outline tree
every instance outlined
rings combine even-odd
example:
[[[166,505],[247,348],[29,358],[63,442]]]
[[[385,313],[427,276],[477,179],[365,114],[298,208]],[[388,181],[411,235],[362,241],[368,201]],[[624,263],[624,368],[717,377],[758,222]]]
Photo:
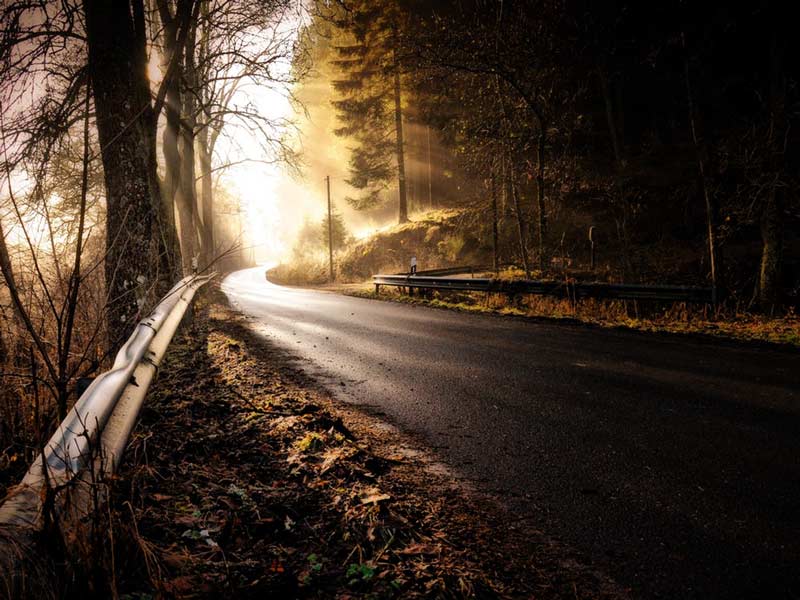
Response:
[[[11,170],[7,155],[4,162],[9,204],[17,227],[23,233],[25,258],[16,262],[16,271],[3,225],[0,218],[0,268],[19,327],[30,338],[38,354],[38,361],[30,349],[31,376],[36,387],[42,380],[52,393],[60,420],[65,416],[74,379],[94,370],[97,364],[89,359],[93,345],[102,329],[102,320],[95,318],[93,323],[81,322],[80,314],[90,314],[89,299],[84,291],[93,269],[84,267],[87,243],[86,228],[90,182],[90,89],[87,85],[84,93],[82,149],[78,156],[77,181],[71,179],[70,167],[63,164],[73,160],[71,145],[66,141],[51,158],[54,166],[49,173],[38,172],[40,177],[27,198],[19,199],[13,190]],[[36,228],[30,221],[43,220],[47,234],[36,236]],[[36,364],[44,364],[44,377],[36,376]],[[54,195],[61,197],[60,205],[50,205]],[[0,115],[0,132],[5,137],[5,128]],[[37,412],[47,413],[47,406],[37,406]],[[1,372],[2,376],[17,376],[18,373]]]
[[[458,85],[451,85],[454,75],[459,75],[474,91],[494,88],[499,99],[507,104],[506,114],[495,117],[507,122],[505,128],[519,152],[510,166],[532,184],[533,190],[531,238],[536,239],[539,268],[543,269],[549,262],[547,204],[555,199],[548,192],[548,164],[556,144],[567,138],[574,128],[573,99],[580,89],[571,78],[573,74],[574,50],[564,42],[575,37],[574,27],[562,2],[543,0],[531,0],[515,3],[497,3],[472,0],[442,7],[418,5],[409,28],[415,32],[406,43],[404,62],[413,68],[428,72],[425,81],[437,80],[446,94],[464,94]],[[448,117],[455,121],[468,120],[476,102],[465,96],[462,105]],[[485,129],[492,130],[495,124],[485,121]]]
[[[332,248],[334,252],[338,252],[346,247],[349,241],[350,236],[343,218],[339,212],[333,208],[331,222],[332,226],[331,230],[332,238]],[[320,243],[323,248],[327,249],[329,244],[329,221],[327,213],[323,218],[320,224],[319,235]]]
[[[195,239],[196,201],[193,178],[190,186],[186,181],[186,176],[191,176],[193,169],[193,138],[184,119],[189,118],[184,103],[191,108],[191,97],[183,93],[182,82],[186,80],[192,65],[193,41],[197,18],[196,10],[199,6],[199,0],[176,0],[174,6],[172,0],[157,0],[156,4],[161,22],[162,56],[164,108],[166,124],[162,136],[162,149],[164,161],[163,199],[165,217],[169,220],[170,230],[174,230],[174,218],[177,207],[181,237],[167,240],[174,252],[181,254],[184,274],[191,272],[196,246]]]
[[[361,196],[347,199],[357,209],[372,208],[384,202],[386,193],[396,178],[398,193],[398,221],[404,224],[408,219],[403,121],[403,88],[402,39],[404,34],[403,13],[395,2],[358,0],[348,3],[333,16],[341,42],[333,47],[337,58],[332,62],[339,69],[341,78],[332,82],[338,96],[334,102],[341,125],[334,133],[351,139],[356,143],[351,150],[349,185],[362,192]]]
[[[92,86],[106,190],[106,241],[107,255],[105,268],[108,305],[108,330],[113,338],[112,347],[125,338],[141,312],[170,287],[174,273],[173,248],[167,243],[171,237],[161,198],[156,170],[155,115],[147,74],[146,35],[142,0],[111,2],[84,0],[88,54],[88,71]]]
[[[213,175],[241,162],[283,163],[290,169],[296,168],[296,158],[286,139],[286,132],[291,126],[283,118],[262,114],[246,100],[245,89],[250,86],[290,95],[290,87],[305,75],[306,67],[298,67],[289,71],[288,64],[294,48],[294,34],[299,22],[297,4],[291,0],[263,0],[253,3],[236,0],[201,0],[200,16],[191,38],[198,41],[187,46],[184,113],[181,123],[185,136],[184,148],[188,148],[189,138],[194,139],[194,152],[198,159],[200,190],[197,226],[203,264],[210,265],[219,249],[219,243],[214,238],[214,188]],[[254,137],[260,146],[261,156],[247,156],[232,163],[227,159],[214,161],[219,139],[227,136],[232,143],[241,135]],[[189,161],[184,158],[184,163],[188,171]]]

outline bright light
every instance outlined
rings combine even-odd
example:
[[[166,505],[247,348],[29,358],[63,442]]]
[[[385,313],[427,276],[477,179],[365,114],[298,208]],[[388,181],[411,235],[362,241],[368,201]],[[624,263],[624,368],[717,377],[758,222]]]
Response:
[[[151,52],[147,66],[147,72],[149,81],[153,84],[160,84],[163,78],[163,74],[161,70],[161,57],[156,51]]]
[[[353,237],[359,240],[364,239],[382,231],[389,229],[394,225],[390,223],[381,227],[373,226],[368,226],[353,230]]]
[[[220,137],[215,150],[215,166],[231,165],[222,172],[223,185],[234,196],[238,197],[243,219],[243,247],[251,249],[251,255],[259,262],[279,260],[289,254],[292,231],[287,232],[287,224],[281,200],[280,182],[287,177],[280,167],[262,162],[275,158],[265,155],[259,134],[248,127],[247,123],[233,117],[228,119],[224,135]],[[293,112],[285,91],[281,90],[282,84],[276,83],[274,87],[259,86],[246,82],[238,88],[231,101],[230,109],[257,113],[274,123],[279,123],[290,118]],[[288,78],[291,67],[291,56],[273,63],[273,74],[281,78]],[[296,28],[296,23],[289,22],[282,25]],[[271,131],[273,135],[281,136],[281,131]],[[258,38],[254,38],[253,44],[259,44]]]

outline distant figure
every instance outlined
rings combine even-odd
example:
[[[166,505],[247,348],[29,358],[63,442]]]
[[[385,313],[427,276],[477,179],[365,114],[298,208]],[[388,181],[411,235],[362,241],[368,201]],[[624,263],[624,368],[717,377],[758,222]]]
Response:
[[[412,257],[410,263],[410,274],[415,275],[417,271],[417,261],[416,257]]]

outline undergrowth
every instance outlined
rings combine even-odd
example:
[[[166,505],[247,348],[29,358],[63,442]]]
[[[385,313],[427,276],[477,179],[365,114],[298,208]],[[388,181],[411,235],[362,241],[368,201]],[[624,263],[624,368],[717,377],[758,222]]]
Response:
[[[347,294],[368,298],[389,299],[395,301],[470,312],[499,314],[534,318],[565,319],[607,327],[620,327],[643,331],[712,335],[740,340],[751,340],[800,346],[800,317],[791,311],[781,317],[770,317],[727,308],[713,309],[707,306],[696,306],[686,303],[677,303],[660,306],[651,302],[615,300],[581,300],[577,302],[534,295],[520,295],[513,297],[501,293],[432,291],[411,297],[393,289],[384,287],[377,296],[373,290],[345,290]]]

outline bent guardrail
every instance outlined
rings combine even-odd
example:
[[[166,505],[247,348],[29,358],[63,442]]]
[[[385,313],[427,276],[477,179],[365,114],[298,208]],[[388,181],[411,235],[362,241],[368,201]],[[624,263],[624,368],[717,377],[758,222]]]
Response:
[[[90,466],[96,466],[105,473],[113,473],[118,466],[141,408],[145,395],[172,338],[197,290],[214,276],[188,276],[176,284],[147,317],[138,323],[133,333],[118,353],[111,369],[98,377],[84,392],[54,433],[19,484],[11,490],[0,506],[0,554],[4,553],[3,540],[23,549],[31,546],[30,537],[42,528],[46,509],[44,502],[50,490],[66,490],[74,482],[79,493],[80,479]],[[12,556],[9,550],[0,562],[0,588],[4,582],[9,596],[15,595],[8,590],[19,588],[19,580],[25,574],[17,572],[24,556]],[[71,506],[80,505],[79,501],[72,499]]]
[[[419,289],[492,292],[512,295],[519,294],[532,294],[574,299],[593,298],[598,299],[649,300],[671,302],[706,303],[710,304],[716,301],[713,288],[686,286],[650,285],[642,284],[623,284],[599,282],[567,282],[524,280],[509,281],[490,278],[471,278],[439,277],[427,275],[374,275],[373,280],[376,293],[380,292],[380,286],[389,286]]]

